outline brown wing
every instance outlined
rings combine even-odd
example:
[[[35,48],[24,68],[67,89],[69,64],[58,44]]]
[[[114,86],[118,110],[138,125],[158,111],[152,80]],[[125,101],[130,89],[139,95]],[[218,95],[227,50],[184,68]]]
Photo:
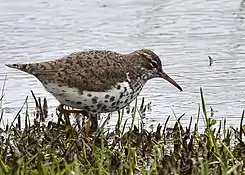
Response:
[[[100,91],[105,91],[116,85],[117,81],[118,82],[126,81],[126,74],[128,70],[125,63],[124,59],[122,55],[118,53],[109,51],[90,51],[86,52],[82,52],[74,53],[70,55],[55,61],[39,63],[33,64],[34,69],[32,74],[38,78],[43,84],[50,82],[51,83],[56,83],[61,86],[77,87],[81,90]]]

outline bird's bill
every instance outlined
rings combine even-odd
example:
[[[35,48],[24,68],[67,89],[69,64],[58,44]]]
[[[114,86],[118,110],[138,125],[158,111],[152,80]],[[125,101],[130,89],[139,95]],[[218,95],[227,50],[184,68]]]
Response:
[[[183,91],[181,87],[171,78],[164,72],[162,71],[159,72],[160,77],[161,77],[169,82],[181,91]]]

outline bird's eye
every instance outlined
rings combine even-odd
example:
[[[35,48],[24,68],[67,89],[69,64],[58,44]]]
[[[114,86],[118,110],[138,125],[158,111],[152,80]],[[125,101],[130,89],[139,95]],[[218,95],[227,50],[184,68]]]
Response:
[[[155,61],[151,61],[152,68],[153,67],[157,67],[157,62]]]

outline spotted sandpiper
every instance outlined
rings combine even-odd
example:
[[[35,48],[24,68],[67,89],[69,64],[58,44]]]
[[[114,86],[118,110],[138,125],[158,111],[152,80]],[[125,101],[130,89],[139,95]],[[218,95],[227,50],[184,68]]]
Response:
[[[153,51],[146,49],[141,49],[127,54],[123,54],[111,51],[99,50],[94,50],[77,52],[53,61],[27,64],[7,64],[8,67],[15,68],[35,76],[43,85],[45,89],[49,92],[61,103],[61,107],[64,105],[74,108],[83,110],[95,117],[98,114],[116,111],[130,104],[139,94],[147,81],[150,79],[160,77],[166,80],[182,91],[181,87],[163,71],[161,60]],[[66,109],[62,109],[68,113],[72,113],[77,110]]]

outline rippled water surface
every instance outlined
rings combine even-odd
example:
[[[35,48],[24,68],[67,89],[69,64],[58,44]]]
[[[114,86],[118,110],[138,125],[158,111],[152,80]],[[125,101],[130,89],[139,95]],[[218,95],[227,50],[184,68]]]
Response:
[[[160,79],[155,79],[148,82],[140,96],[144,96],[147,102],[152,102],[152,111],[147,115],[148,123],[155,122],[164,122],[169,114],[173,116],[173,110],[178,116],[184,113],[183,121],[188,121],[190,116],[196,116],[200,99],[199,89],[201,86],[204,90],[207,104],[212,106],[215,112],[215,118],[220,119],[226,118],[230,124],[237,124],[245,105],[245,6],[242,1],[234,0],[124,0],[119,1],[111,0],[98,1],[80,0],[20,0],[16,1],[0,0],[1,4],[0,9],[0,81],[2,85],[4,78],[7,74],[4,102],[6,116],[10,121],[15,115],[23,103],[27,95],[31,95],[30,90],[34,91],[37,96],[48,97],[50,106],[55,108],[58,103],[51,95],[44,90],[42,86],[33,76],[5,67],[5,63],[17,63],[36,62],[56,59],[74,51],[92,49],[104,49],[127,53],[140,48],[149,48],[155,51],[161,58],[166,72],[181,85],[184,91],[180,92],[168,83]],[[214,60],[213,66],[209,66],[209,54]],[[29,105],[33,107],[33,99],[29,98]]]

